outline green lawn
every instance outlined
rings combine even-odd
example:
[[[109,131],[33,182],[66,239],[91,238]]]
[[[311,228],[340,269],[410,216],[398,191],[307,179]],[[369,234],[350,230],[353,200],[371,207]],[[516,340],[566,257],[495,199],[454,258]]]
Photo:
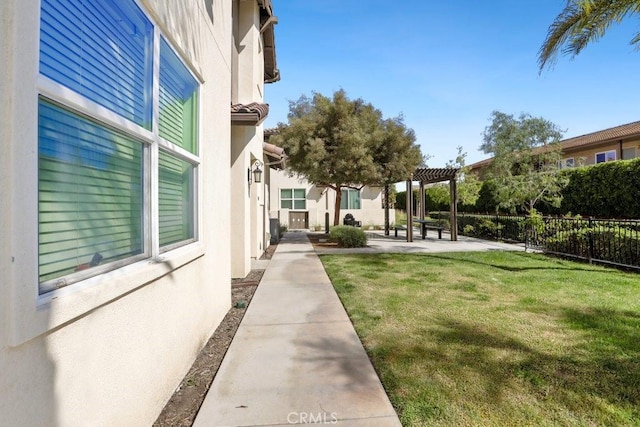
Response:
[[[542,426],[640,425],[640,275],[526,253],[493,251],[471,253],[344,255],[321,256],[322,261],[360,336],[404,425],[489,426],[523,425]]]

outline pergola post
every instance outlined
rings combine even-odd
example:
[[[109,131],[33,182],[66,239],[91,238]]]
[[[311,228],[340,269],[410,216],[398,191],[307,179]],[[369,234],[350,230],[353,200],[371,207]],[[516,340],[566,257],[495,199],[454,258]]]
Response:
[[[451,241],[457,241],[457,187],[456,179],[454,178],[450,180],[450,229],[450,237]]]
[[[412,184],[412,180],[407,180],[406,185],[407,190],[406,193],[406,203],[407,215],[406,236],[407,242],[413,242],[413,203]]]
[[[421,180],[419,186],[420,196],[419,200],[420,206],[419,218],[424,221],[425,219],[425,211],[426,213],[425,204],[426,200],[425,193],[425,189],[424,182],[422,181]]]

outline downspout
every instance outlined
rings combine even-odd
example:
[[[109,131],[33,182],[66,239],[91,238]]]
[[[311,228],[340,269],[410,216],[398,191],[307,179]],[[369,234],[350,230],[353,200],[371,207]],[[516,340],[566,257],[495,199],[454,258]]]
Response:
[[[619,160],[623,160],[623,141],[621,140],[619,140],[619,156],[617,156],[618,161]]]

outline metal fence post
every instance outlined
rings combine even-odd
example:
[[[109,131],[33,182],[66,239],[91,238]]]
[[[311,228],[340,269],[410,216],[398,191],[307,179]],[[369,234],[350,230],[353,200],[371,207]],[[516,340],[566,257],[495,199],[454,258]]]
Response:
[[[593,226],[593,217],[590,216],[588,222],[588,229],[589,227],[588,236],[588,261],[591,265],[594,255],[594,251]]]

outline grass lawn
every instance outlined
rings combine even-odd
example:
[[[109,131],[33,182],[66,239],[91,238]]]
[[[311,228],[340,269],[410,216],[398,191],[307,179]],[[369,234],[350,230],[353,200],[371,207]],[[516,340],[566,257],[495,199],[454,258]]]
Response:
[[[640,425],[640,275],[526,253],[490,251],[470,253],[345,255],[321,256],[322,261],[404,425],[509,426],[522,425],[543,426]]]

